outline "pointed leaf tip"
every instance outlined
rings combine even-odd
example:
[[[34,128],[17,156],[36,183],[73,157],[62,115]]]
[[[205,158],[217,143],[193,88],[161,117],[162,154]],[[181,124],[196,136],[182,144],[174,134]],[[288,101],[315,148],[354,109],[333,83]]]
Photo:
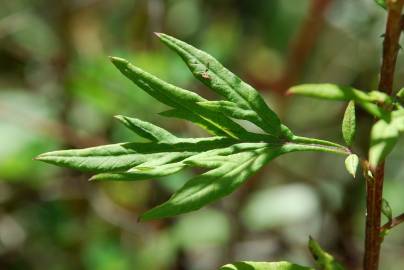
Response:
[[[163,34],[159,32],[154,32],[155,35],[159,37]]]
[[[41,154],[33,158],[33,160],[41,161],[45,161],[46,159],[46,154],[48,153],[44,153],[42,154]]]
[[[125,116],[121,115],[114,115],[113,117],[118,120],[121,121],[125,120]]]
[[[126,60],[122,58],[113,56],[109,56],[110,61],[116,66],[119,67],[117,66],[127,65],[129,62]]]
[[[252,111],[257,114],[253,123],[269,134],[277,136],[281,136],[281,124],[277,115],[267,105],[262,97],[252,86],[243,81],[237,76],[222,65],[219,61],[209,54],[194,47],[180,40],[162,33],[159,37],[161,41],[180,56],[196,78],[206,85],[210,89],[226,99],[227,101],[232,102],[242,109]]]
[[[346,158],[345,162],[345,166],[349,174],[351,174],[355,179],[357,169],[359,164],[359,159],[357,155],[355,154],[351,154]]]

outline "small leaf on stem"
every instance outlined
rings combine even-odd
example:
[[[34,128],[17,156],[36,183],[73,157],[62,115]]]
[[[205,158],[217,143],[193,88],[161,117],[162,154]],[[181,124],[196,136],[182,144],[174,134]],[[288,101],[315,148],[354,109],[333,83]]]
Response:
[[[387,218],[389,222],[391,222],[393,218],[392,211],[392,210],[387,200],[383,198],[382,201],[382,211],[383,215]]]
[[[380,120],[372,127],[371,134],[371,145],[369,153],[369,161],[371,166],[374,167],[384,160],[389,153],[391,152],[398,140],[400,133],[404,133],[404,110],[400,109],[391,113],[391,117],[390,121]]]
[[[355,105],[354,101],[350,101],[345,111],[342,124],[342,133],[344,140],[348,146],[352,146],[355,137],[356,131],[356,122],[355,109]]]
[[[359,159],[357,155],[355,154],[350,154],[345,160],[345,166],[348,172],[355,178],[357,169],[359,164]]]

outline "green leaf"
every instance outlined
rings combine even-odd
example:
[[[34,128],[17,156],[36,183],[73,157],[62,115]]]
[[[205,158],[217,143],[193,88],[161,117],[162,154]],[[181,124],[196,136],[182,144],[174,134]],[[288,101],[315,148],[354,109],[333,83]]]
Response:
[[[114,117],[120,121],[127,127],[133,131],[137,134],[152,141],[169,142],[174,142],[178,141],[178,138],[166,130],[147,122],[134,118],[119,115]]]
[[[345,160],[345,166],[348,172],[355,178],[357,169],[359,164],[359,159],[357,155],[355,154],[350,154]]]
[[[186,164],[210,169],[209,171],[190,180],[166,202],[159,206],[147,212],[141,216],[141,220],[148,220],[172,216],[187,212],[196,210],[207,204],[216,200],[232,192],[269,161],[283,154],[300,151],[320,151],[325,152],[336,151],[330,147],[316,145],[291,143],[283,144],[253,143],[242,143],[223,149],[219,153],[215,150],[191,157],[184,160]]]
[[[303,84],[291,87],[288,91],[288,94],[295,94],[323,99],[336,100],[344,101],[355,100],[359,100],[368,102],[372,101],[365,92],[356,89],[348,86],[344,86],[325,83],[327,84]]]
[[[241,139],[249,137],[250,133],[248,132],[238,124],[227,118],[208,110],[204,112],[204,116],[197,114],[193,113],[189,113],[189,111],[181,109],[173,109],[158,113],[163,116],[178,118],[182,119],[187,120],[197,125],[211,133],[220,136],[224,136],[234,138]],[[219,119],[213,121],[209,119]]]
[[[372,115],[378,118],[385,119],[389,119],[389,113],[385,110],[376,104],[379,100],[383,94],[376,94],[376,91],[371,91],[374,93],[371,95],[357,89],[351,87],[332,84],[303,84],[301,85],[293,86],[288,90],[288,94],[296,94],[311,97],[330,100],[345,101],[349,101],[353,100],[365,110]]]
[[[212,56],[184,42],[167,35],[160,33],[156,33],[162,42],[177,53],[184,61],[192,72],[194,76],[218,94],[222,96],[242,109],[252,111],[256,113],[258,118],[255,123],[261,128],[268,133],[277,136],[281,134],[281,122],[275,113],[268,107],[263,99],[256,90],[227,69]]]
[[[390,121],[381,120],[377,121],[372,128],[371,133],[371,143],[369,154],[369,161],[371,166],[374,167],[384,160],[387,155],[391,152],[398,140],[400,133],[404,133],[404,110],[398,110],[393,112],[392,112]]]
[[[386,0],[374,0],[376,4],[377,4],[384,9],[387,10],[387,4]]]
[[[100,146],[83,149],[62,150],[41,154],[36,158],[39,160],[60,166],[98,173],[91,180],[105,181],[109,180],[132,181],[150,179],[169,175],[190,167],[203,168],[205,172],[191,179],[166,202],[144,214],[142,219],[151,219],[171,216],[195,210],[232,192],[269,161],[283,154],[300,151],[316,151],[348,155],[350,151],[339,144],[317,139],[295,136],[289,128],[281,124],[278,118],[267,106],[257,91],[226,69],[211,56],[171,37],[161,34],[160,38],[185,59],[196,77],[202,80],[213,90],[228,100],[209,101],[195,93],[175,86],[163,81],[120,58],[111,57],[113,64],[127,77],[147,93],[172,108],[160,114],[165,116],[181,118],[197,124],[217,136],[205,138],[179,138],[162,128],[139,119],[122,116],[116,116],[128,129],[151,141],[146,143],[130,142]],[[257,134],[248,131],[232,119],[240,119],[250,121],[263,129],[264,134]],[[200,74],[201,69],[206,69],[204,73]]]
[[[381,208],[383,215],[389,220],[387,221],[391,222],[393,218],[392,212],[392,209],[391,209],[390,205],[387,200],[383,198],[382,201],[382,210]]]
[[[156,178],[173,174],[185,168],[186,164],[179,162],[174,163],[170,163],[164,164],[158,166],[150,167],[137,166],[125,172],[111,173],[104,173],[98,174],[90,178],[91,181],[96,180],[121,181],[125,181],[146,180]]]
[[[188,115],[194,119],[198,119],[198,123],[201,123],[201,126],[204,127],[215,135],[236,138],[236,134],[242,134],[246,130],[236,123],[224,116],[215,114],[208,110],[197,105],[197,102],[207,101],[207,100],[192,92],[175,86],[163,81],[139,68],[134,66],[124,59],[115,57],[111,57],[111,61],[124,75],[149,94],[161,102],[178,110],[184,115]]]
[[[404,88],[403,88],[399,90],[396,95],[399,99],[404,100]]]
[[[176,153],[182,157],[188,157],[195,153],[228,146],[234,143],[234,140],[226,138],[213,137],[211,138],[196,140],[182,139],[181,142],[171,144],[163,143],[123,143],[100,146],[83,149],[63,150],[50,152],[39,155],[36,159],[60,166],[67,167],[84,171],[100,172],[123,171],[150,161],[156,160],[167,156]]]
[[[345,111],[343,120],[342,125],[342,131],[343,137],[347,145],[350,146],[353,144],[356,132],[356,122],[355,109],[355,105],[354,101],[350,101]]]
[[[388,104],[392,104],[393,100],[391,96],[383,92],[377,91],[371,91],[367,93],[367,94],[373,103],[379,103]]]
[[[288,262],[284,261],[276,262],[258,262],[245,261],[241,262],[237,262],[232,264],[228,264],[221,267],[220,270],[314,270],[314,268],[313,268],[302,266]]]
[[[208,167],[213,167],[212,169],[190,180],[165,203],[145,213],[141,216],[141,220],[147,220],[172,216],[191,211],[196,210],[209,203],[232,192],[250,176],[263,166],[269,159],[274,157],[276,154],[269,151],[265,148],[254,150],[229,155],[224,161],[211,159]],[[188,164],[198,164],[197,158],[196,162]]]
[[[398,109],[404,110],[404,88],[403,88],[399,90],[396,95],[396,102],[394,104],[397,108]]]
[[[219,113],[223,113],[228,116],[233,118],[240,119],[248,120],[254,123],[255,122],[259,123],[259,118],[257,114],[253,111],[240,108],[236,103],[228,101],[208,101],[204,102],[198,102],[198,104],[205,108],[206,108]]]
[[[320,245],[311,237],[310,236],[308,245],[311,252],[316,262],[316,265],[322,270],[344,270],[345,268],[338,262],[334,259],[334,257],[322,249]]]

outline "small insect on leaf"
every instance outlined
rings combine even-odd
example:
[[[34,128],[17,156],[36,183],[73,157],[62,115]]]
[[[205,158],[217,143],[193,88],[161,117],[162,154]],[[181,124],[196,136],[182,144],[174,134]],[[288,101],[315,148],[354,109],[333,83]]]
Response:
[[[342,124],[342,133],[344,140],[348,146],[352,145],[354,141],[356,132],[356,120],[355,109],[355,105],[354,101],[350,101],[345,111]]]
[[[357,169],[359,164],[359,159],[357,155],[355,154],[350,154],[345,160],[345,166],[348,172],[355,178]]]
[[[210,79],[209,72],[208,74],[209,68],[209,61],[206,66],[205,72],[204,70],[201,74],[201,76],[205,79]]]

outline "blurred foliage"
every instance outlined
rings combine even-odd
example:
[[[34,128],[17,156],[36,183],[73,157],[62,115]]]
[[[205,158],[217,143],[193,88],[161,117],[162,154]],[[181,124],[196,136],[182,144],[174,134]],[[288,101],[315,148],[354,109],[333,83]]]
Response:
[[[236,194],[202,210],[173,219],[146,223],[137,223],[137,214],[168,198],[168,194],[196,172],[189,171],[156,181],[132,183],[86,183],[87,175],[36,163],[31,159],[39,153],[60,148],[82,147],[134,139],[132,135],[113,120],[115,114],[131,115],[156,123],[180,136],[204,136],[203,131],[182,121],[164,118],[157,113],[165,109],[120,75],[108,60],[107,55],[122,56],[171,83],[191,89],[208,98],[211,93],[193,79],[181,60],[158,43],[152,32],[166,32],[209,52],[247,81],[258,88],[285,123],[300,135],[325,138],[342,142],[340,126],[346,104],[287,97],[277,87],[276,81],[288,76],[289,54],[314,2],[331,2],[322,15],[312,17],[314,25],[322,24],[317,36],[306,33],[307,39],[316,39],[295,83],[312,82],[329,82],[351,85],[359,89],[375,90],[378,76],[385,11],[370,0],[299,1],[287,0],[216,1],[210,0],[60,0],[0,0],[0,269],[193,269],[215,269],[229,261],[290,259],[302,265],[312,265],[310,255],[306,249],[307,235],[311,235],[340,260],[354,269],[359,263],[363,240],[364,206],[364,185],[361,176],[354,180],[345,172],[342,158],[321,154],[294,154],[280,158],[261,172]],[[388,161],[385,195],[395,215],[404,211],[404,192],[403,141],[398,144]],[[398,270],[404,268],[404,228],[397,227],[385,238],[382,255],[381,269]],[[367,145],[371,120],[358,108],[358,144],[354,146],[360,153]],[[404,59],[400,53],[397,66],[396,87],[404,85]]]

